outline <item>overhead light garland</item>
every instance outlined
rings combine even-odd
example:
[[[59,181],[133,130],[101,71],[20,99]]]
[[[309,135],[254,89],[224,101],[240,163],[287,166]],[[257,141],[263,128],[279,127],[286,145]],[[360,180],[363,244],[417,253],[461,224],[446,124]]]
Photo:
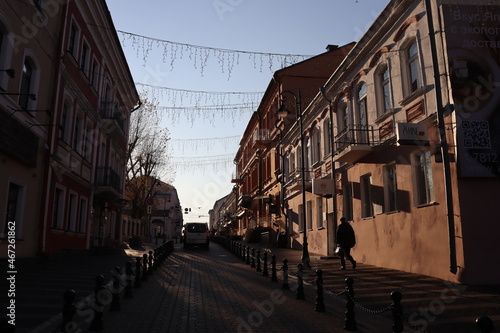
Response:
[[[295,55],[291,54],[269,53],[237,50],[209,47],[175,42],[149,37],[128,32],[117,30],[122,36],[121,40],[123,48],[127,47],[127,41],[135,51],[138,58],[141,57],[145,65],[152,50],[157,49],[162,50],[162,59],[164,63],[170,63],[171,70],[173,70],[175,62],[182,59],[186,56],[193,62],[195,69],[199,70],[202,77],[204,74],[204,70],[207,66],[210,58],[214,57],[217,61],[221,69],[222,73],[228,73],[228,81],[234,69],[240,62],[242,56],[246,56],[249,60],[253,61],[253,68],[262,72],[265,66],[269,67],[270,72],[274,72],[276,64],[283,68],[311,57],[311,55]]]
[[[200,91],[172,88],[141,83],[136,83],[137,88],[142,88],[144,96],[151,100],[162,100],[163,103],[169,103],[169,106],[156,106],[157,110],[168,115],[173,124],[177,122],[184,116],[191,124],[200,119],[209,121],[212,125],[218,119],[230,119],[233,123],[236,119],[246,115],[250,115],[259,105],[263,95],[261,92],[226,92]],[[191,106],[184,106],[187,102]]]
[[[170,139],[169,143],[173,145],[174,149],[178,148],[180,153],[184,153],[187,149],[191,149],[194,153],[198,153],[200,149],[205,152],[209,152],[216,148],[222,148],[226,150],[232,149],[233,150],[238,146],[241,136],[230,136],[226,137],[212,138],[188,139]],[[220,158],[216,156],[215,158]]]
[[[177,173],[191,173],[195,172],[199,173],[204,174],[209,171],[211,172],[215,171],[216,173],[222,169],[226,170],[234,166],[233,159],[234,161],[234,154],[227,154],[225,155],[204,156],[192,157],[172,157],[172,166],[176,169]]]

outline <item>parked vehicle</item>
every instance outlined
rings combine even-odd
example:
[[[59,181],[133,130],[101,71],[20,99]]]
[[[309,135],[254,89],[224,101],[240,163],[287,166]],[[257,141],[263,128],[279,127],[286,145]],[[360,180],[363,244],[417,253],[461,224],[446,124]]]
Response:
[[[209,250],[210,232],[207,223],[199,222],[189,222],[184,224],[183,231],[183,241],[184,245],[183,245],[185,249],[191,246],[202,246]]]

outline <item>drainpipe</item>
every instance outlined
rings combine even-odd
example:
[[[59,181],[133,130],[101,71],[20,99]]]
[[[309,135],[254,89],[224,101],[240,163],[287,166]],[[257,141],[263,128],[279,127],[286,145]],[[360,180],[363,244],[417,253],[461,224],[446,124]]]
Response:
[[[332,214],[332,219],[333,231],[332,229],[333,234],[334,246],[337,242],[336,236],[337,224],[337,207],[336,184],[336,171],[334,159],[334,146],[335,142],[333,128],[333,113],[332,100],[326,95],[326,91],[325,86],[321,86],[320,89],[321,95],[328,103],[330,122],[329,127],[330,125],[331,140],[330,145],[331,143],[331,167],[332,179],[334,183],[334,187],[332,197],[332,207],[333,205]]]
[[[448,145],[446,135],[444,120],[441,91],[440,75],[438,66],[437,51],[435,36],[435,31],[433,25],[432,9],[430,0],[425,0],[425,4],[429,31],[429,37],[434,75],[435,91],[437,114],[437,123],[440,139],[445,187],[446,209],[448,226],[449,246],[450,273],[457,274],[457,268],[455,234],[454,209],[453,204],[450,166],[450,162],[448,152]]]

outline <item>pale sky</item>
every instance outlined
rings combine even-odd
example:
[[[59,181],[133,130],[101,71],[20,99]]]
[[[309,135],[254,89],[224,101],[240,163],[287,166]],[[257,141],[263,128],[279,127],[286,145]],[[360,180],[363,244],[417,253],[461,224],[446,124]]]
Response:
[[[315,55],[325,52],[328,44],[343,45],[359,39],[390,0],[143,0],[106,0],[135,81],[157,87],[168,87],[169,93],[160,88],[148,91],[157,99],[160,106],[171,107],[211,106],[219,103],[240,104],[254,102],[256,94],[245,97],[235,94],[214,94],[190,92],[265,92],[274,71],[280,69],[279,58],[274,57],[272,63],[264,56],[261,63],[259,53],[310,55]],[[188,161],[197,156],[206,156],[205,160],[214,162],[234,157],[238,148],[237,136],[241,136],[251,114],[251,108],[244,112],[233,112],[233,117],[205,110],[189,111],[189,119],[179,111],[175,112],[162,108],[163,120],[160,125],[168,128],[172,142],[172,153],[175,161]],[[212,163],[178,170],[172,185],[176,187],[183,208],[191,207],[191,214],[184,216],[186,222],[202,220],[208,221],[208,212],[217,200],[229,194],[234,184],[230,183],[231,176],[235,169],[234,165]],[[244,51],[240,53],[228,52],[222,59],[217,51],[193,47],[188,45],[217,49]],[[206,63],[201,67],[201,59],[206,59]],[[207,120],[207,116],[215,116],[212,121]],[[187,45],[182,49],[177,43]],[[141,92],[144,86],[136,88]]]

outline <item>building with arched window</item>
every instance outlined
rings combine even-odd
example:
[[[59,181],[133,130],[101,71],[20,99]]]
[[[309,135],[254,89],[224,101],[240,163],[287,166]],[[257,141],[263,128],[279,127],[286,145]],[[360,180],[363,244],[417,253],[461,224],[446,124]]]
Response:
[[[0,143],[0,247],[6,248],[10,241],[16,242],[16,255],[20,257],[72,248],[82,249],[97,245],[110,245],[121,240],[121,215],[124,208],[123,191],[130,112],[140,101],[105,1],[79,2],[70,1],[28,2],[5,1],[0,3],[0,132],[2,136]]]

